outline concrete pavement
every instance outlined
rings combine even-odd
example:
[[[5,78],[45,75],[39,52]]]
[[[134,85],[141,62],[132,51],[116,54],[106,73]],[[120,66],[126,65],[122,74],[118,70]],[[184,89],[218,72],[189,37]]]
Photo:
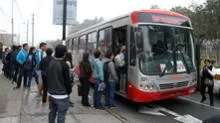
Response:
[[[21,88],[20,90],[13,90],[14,85],[1,74],[0,77],[0,123],[47,123],[48,121],[48,104],[42,104],[41,102],[41,98],[37,97],[36,91],[35,87],[30,90]],[[75,103],[73,108],[70,108],[67,115],[66,123],[104,123],[102,122],[109,123],[119,123],[123,122],[123,120],[106,110],[97,110],[91,107],[92,108],[83,107],[80,102],[81,102],[81,97],[77,96],[76,86],[75,88],[74,86],[73,92],[71,95],[71,100]],[[90,102],[92,102],[92,98],[90,96]]]

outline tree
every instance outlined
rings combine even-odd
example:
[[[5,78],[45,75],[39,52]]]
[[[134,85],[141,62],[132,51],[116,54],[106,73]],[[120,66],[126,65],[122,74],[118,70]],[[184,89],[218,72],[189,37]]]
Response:
[[[216,60],[219,62],[220,61],[219,58],[220,58],[218,54],[219,54],[220,50],[219,51],[220,45],[220,39],[219,41],[220,33],[220,0],[207,0],[205,3],[201,4],[197,4],[193,3],[188,7],[182,7],[180,6],[174,7],[170,10],[187,16],[191,19],[193,26],[195,35],[197,40],[199,44],[203,43],[203,44],[205,47],[202,48],[206,48],[205,42],[210,42],[210,45],[213,50],[213,52],[208,55],[211,55],[216,54],[213,56],[216,56]],[[215,50],[215,54],[214,52]]]

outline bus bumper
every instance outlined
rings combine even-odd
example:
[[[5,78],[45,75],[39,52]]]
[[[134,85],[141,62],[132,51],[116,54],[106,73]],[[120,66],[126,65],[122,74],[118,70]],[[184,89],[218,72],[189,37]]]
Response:
[[[128,83],[128,98],[133,101],[136,102],[140,103],[147,102],[151,102],[161,100],[172,98],[178,97],[179,96],[183,96],[192,94],[196,92],[196,88],[197,86],[196,84],[188,87],[174,90],[167,91],[155,92],[145,92],[138,89],[129,82]]]

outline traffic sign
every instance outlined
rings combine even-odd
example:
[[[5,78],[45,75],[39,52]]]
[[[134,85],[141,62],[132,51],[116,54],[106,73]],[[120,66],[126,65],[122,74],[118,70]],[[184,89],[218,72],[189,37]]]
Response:
[[[53,24],[56,25],[62,25],[63,23],[63,6],[64,0],[54,0],[53,7]],[[67,12],[66,25],[72,25],[76,23],[76,17],[77,5],[77,1],[75,0],[67,0]]]

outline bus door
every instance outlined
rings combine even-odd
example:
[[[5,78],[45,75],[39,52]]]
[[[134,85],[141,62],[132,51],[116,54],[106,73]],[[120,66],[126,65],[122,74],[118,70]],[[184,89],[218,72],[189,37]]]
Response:
[[[123,27],[114,28],[113,31],[113,49],[112,49],[115,54],[116,55],[120,53],[120,49],[123,45],[124,46],[126,47],[125,60],[125,68],[126,74],[124,83],[123,81],[120,80],[122,79],[119,75],[119,82],[117,86],[116,85],[116,90],[120,92],[120,94],[126,94],[127,92],[127,76],[128,60],[128,51],[127,49],[129,40],[128,35],[129,34],[128,31],[128,26],[121,26]],[[120,70],[117,68],[116,68],[118,73],[119,73],[120,76]]]

